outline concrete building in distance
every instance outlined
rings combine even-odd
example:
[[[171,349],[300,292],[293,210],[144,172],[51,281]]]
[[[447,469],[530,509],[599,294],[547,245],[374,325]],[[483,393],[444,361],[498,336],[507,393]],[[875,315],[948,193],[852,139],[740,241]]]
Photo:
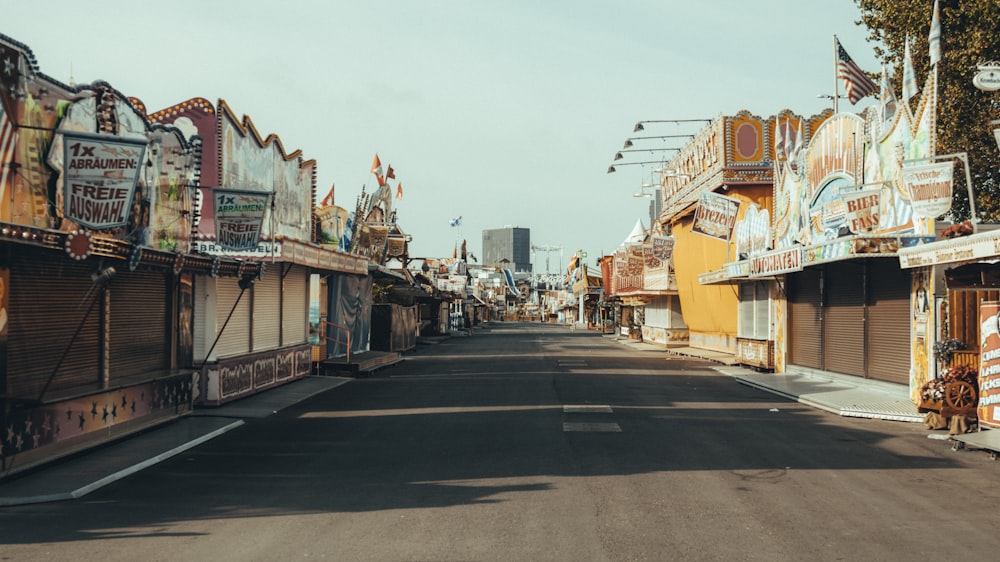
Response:
[[[530,229],[508,226],[501,228],[484,230],[482,242],[482,265],[487,266],[501,266],[516,272],[532,272],[532,266],[530,262],[531,252]]]

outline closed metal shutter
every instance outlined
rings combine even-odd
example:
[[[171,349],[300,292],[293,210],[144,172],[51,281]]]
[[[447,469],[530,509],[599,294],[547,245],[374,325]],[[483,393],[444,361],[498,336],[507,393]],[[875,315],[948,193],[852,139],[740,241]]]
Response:
[[[786,283],[788,306],[788,360],[790,364],[817,369],[822,368],[822,323],[821,290],[822,275],[820,268],[811,268],[788,276]]]
[[[309,302],[308,298],[309,274],[307,269],[297,266],[293,266],[284,277],[282,304],[282,345],[302,344],[307,342],[309,315]]]
[[[241,290],[238,284],[238,278],[217,278],[216,283],[217,296],[216,303],[216,327],[214,333],[208,335],[219,338],[215,348],[214,354],[216,358],[221,358],[248,353],[250,349],[250,322],[251,298],[250,289],[240,298]],[[221,336],[218,335],[232,310],[232,315]],[[239,300],[238,306],[233,310],[234,304]]]
[[[739,287],[738,319],[738,331],[737,336],[740,338],[756,339],[755,328],[755,315],[756,305],[755,282],[741,283]]]
[[[18,248],[11,251],[7,357],[7,394],[13,397],[28,399],[48,398],[61,393],[99,388],[100,330],[101,302],[90,276],[97,268],[97,260],[76,262],[59,253],[33,249]],[[45,396],[39,394],[51,377]],[[88,316],[88,307],[96,299],[95,303]]]
[[[281,269],[279,263],[273,267],[269,267],[265,275],[254,284],[252,313],[253,319],[253,350],[258,351],[278,348],[280,344],[281,318]]]
[[[865,263],[853,262],[840,262],[825,267],[823,288],[824,296],[823,356],[825,370],[859,376],[865,376]]]
[[[892,259],[869,259],[871,275],[868,317],[868,378],[904,384],[909,384],[910,357],[910,298],[911,272],[900,269],[898,260]]]
[[[118,379],[171,368],[170,351],[171,346],[169,312],[172,299],[168,291],[168,275],[163,271],[129,271],[123,267],[109,284],[110,314],[110,354],[109,365],[112,384]]]

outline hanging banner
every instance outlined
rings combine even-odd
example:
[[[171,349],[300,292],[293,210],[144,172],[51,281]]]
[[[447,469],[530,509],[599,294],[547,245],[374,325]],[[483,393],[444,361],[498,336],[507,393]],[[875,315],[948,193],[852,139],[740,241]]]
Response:
[[[712,192],[705,192],[700,195],[692,228],[693,232],[724,241],[728,241],[732,234],[740,204],[739,200]]]
[[[642,244],[643,257],[646,269],[656,269],[662,267],[662,261],[656,257],[654,253],[654,248],[652,244]]]
[[[845,205],[847,225],[851,232],[857,234],[869,233],[875,231],[879,224],[879,213],[881,197],[881,189],[876,188],[853,191],[841,191],[841,197]]]
[[[910,197],[914,215],[924,218],[935,218],[946,213],[950,210],[952,201],[953,177],[954,161],[902,168],[900,172],[900,178],[906,191]]]
[[[127,222],[139,173],[145,162],[144,157],[147,141],[143,139],[131,139],[114,136],[70,131],[62,131],[64,143],[64,213],[67,219],[94,230],[108,229],[123,226]]]
[[[978,411],[979,423],[985,426],[1000,427],[1000,325],[998,325],[998,314],[1000,314],[1000,301],[983,301],[980,305],[980,315],[981,345],[980,358]]]
[[[644,264],[644,256],[641,244],[633,244],[628,247],[628,256],[627,275],[642,275]]]
[[[658,235],[653,235],[651,239],[653,250],[653,256],[657,259],[663,261],[671,261],[673,252],[675,239],[673,237]]]
[[[258,248],[264,217],[269,206],[271,194],[267,192],[234,190],[217,188],[213,190],[213,198],[217,245],[227,250],[245,251]]]

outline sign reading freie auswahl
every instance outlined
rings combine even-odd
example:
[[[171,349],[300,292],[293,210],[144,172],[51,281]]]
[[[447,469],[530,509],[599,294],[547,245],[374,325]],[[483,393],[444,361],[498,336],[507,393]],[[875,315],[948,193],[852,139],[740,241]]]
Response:
[[[83,226],[96,230],[120,227],[127,223],[132,199],[139,173],[145,161],[146,140],[71,131],[64,131],[64,170],[64,213],[66,218]]]
[[[251,250],[257,247],[259,243],[264,217],[269,206],[271,193],[267,192],[236,190],[216,188],[213,192],[214,213],[216,232],[216,244],[225,250]]]

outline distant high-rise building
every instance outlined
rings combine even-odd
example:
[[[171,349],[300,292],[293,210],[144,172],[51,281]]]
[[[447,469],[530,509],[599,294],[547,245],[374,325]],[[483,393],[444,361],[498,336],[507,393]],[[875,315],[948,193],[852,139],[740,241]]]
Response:
[[[487,266],[501,266],[516,272],[532,272],[532,267],[530,260],[530,229],[507,226],[503,228],[484,230],[482,242],[482,265]]]

